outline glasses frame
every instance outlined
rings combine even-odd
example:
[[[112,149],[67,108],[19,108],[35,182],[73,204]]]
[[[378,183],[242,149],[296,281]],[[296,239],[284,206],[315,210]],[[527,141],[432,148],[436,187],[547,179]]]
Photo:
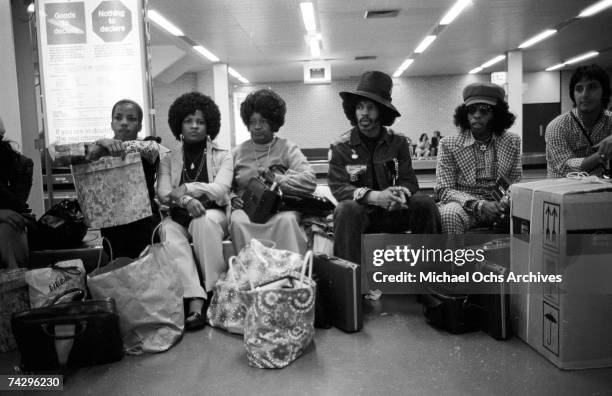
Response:
[[[492,113],[493,111],[493,106],[492,106],[488,104],[483,103],[479,104],[472,104],[466,107],[468,114],[473,115],[478,111],[479,112],[483,115],[487,115]]]

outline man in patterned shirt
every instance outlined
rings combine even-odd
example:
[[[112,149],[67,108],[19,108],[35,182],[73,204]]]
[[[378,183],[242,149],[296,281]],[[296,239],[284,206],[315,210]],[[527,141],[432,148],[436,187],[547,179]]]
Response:
[[[579,67],[573,74],[570,80],[570,97],[574,105],[572,110],[557,117],[548,124],[545,135],[546,143],[547,172],[549,177],[565,177],[567,173],[580,171],[601,175],[609,166],[609,161],[612,157],[612,112],[605,110],[609,102],[611,90],[609,77],[605,70],[594,64]]]
[[[466,86],[463,92],[464,103],[456,108],[454,116],[454,123],[460,130],[457,136],[445,137],[440,141],[437,162],[435,191],[440,199],[439,207],[442,220],[443,234],[461,234],[468,230],[477,226],[491,225],[501,222],[507,214],[508,208],[494,199],[491,194],[495,187],[497,179],[503,176],[512,184],[521,178],[522,172],[520,141],[519,136],[506,130],[514,123],[515,116],[508,111],[508,104],[504,101],[505,93],[501,87],[490,83],[476,83]]]

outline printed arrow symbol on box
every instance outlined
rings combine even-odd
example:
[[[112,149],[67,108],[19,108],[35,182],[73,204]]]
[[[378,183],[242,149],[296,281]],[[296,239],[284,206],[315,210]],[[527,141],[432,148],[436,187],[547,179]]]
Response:
[[[552,236],[553,241],[555,241],[557,232],[556,229],[556,223],[557,213],[556,208],[553,208],[552,214],[553,218],[553,227]]]
[[[548,205],[545,212],[547,218],[546,229],[546,234],[547,238],[546,238],[547,240],[550,234],[549,222],[550,218],[550,208]]]

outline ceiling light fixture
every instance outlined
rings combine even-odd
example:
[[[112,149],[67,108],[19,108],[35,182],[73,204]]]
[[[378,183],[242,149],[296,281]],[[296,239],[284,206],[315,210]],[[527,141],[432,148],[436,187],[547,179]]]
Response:
[[[558,31],[555,29],[548,29],[536,35],[520,44],[518,48],[524,49],[529,47],[555,34]]]
[[[581,18],[589,17],[596,14],[609,7],[612,6],[612,0],[602,0],[592,5],[581,11],[578,17]]]
[[[444,16],[439,23],[441,25],[447,25],[451,23],[462,11],[465,7],[472,2],[469,0],[457,0],[455,4],[451,8]]]
[[[228,73],[232,76],[237,79],[244,84],[249,84],[250,82],[249,80],[244,77],[234,69],[232,67],[228,67]]]
[[[599,55],[599,52],[595,51],[591,51],[586,53],[572,58],[564,62],[566,65],[571,64],[577,63],[590,58],[595,57]]]
[[[507,57],[504,55],[500,55],[488,61],[481,65],[482,69],[487,68],[501,61]]]
[[[479,66],[480,67],[477,67],[468,72],[468,74],[474,74],[478,73],[483,70],[483,68]]]
[[[154,10],[147,10],[147,17],[157,25],[165,30],[169,33],[175,36],[185,36],[185,34],[177,27],[156,11]]]
[[[545,71],[553,71],[561,68],[565,66],[565,64],[563,63],[559,63],[559,64],[546,68]]]
[[[312,2],[300,2],[300,7],[304,24],[306,31],[311,32],[316,31],[316,23],[313,4]]]
[[[416,53],[420,53],[424,52],[427,47],[436,39],[436,35],[427,35],[422,41],[414,51]]]
[[[414,61],[414,59],[409,58],[405,60],[395,72],[393,75],[394,78],[396,78],[400,77],[403,73]]]
[[[212,62],[218,62],[221,60],[220,59],[208,50],[202,46],[200,45],[196,45],[192,48],[196,51],[201,54],[205,57]]]

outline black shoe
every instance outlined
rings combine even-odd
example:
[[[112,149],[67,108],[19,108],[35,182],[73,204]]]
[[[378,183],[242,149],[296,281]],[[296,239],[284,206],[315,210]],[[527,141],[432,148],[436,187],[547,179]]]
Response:
[[[185,330],[187,331],[191,331],[200,329],[204,327],[205,327],[206,322],[206,318],[205,317],[202,313],[196,312],[192,312],[186,317],[185,322]]]

